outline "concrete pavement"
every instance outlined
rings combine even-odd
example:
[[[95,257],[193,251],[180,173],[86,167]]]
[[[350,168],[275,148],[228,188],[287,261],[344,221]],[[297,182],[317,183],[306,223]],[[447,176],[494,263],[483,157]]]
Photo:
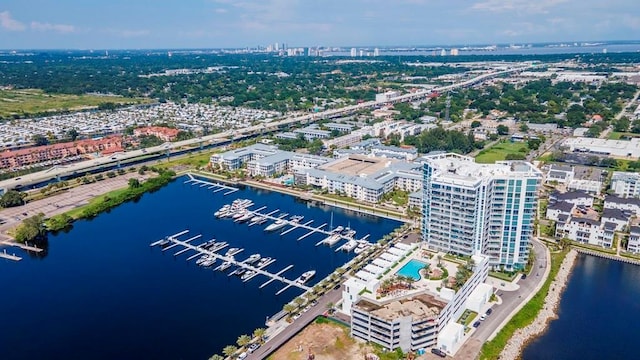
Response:
[[[321,297],[317,299],[318,304],[312,307],[306,312],[302,313],[300,317],[281,329],[275,335],[271,335],[269,339],[259,348],[253,353],[248,355],[246,360],[257,360],[264,359],[288,341],[310,323],[318,316],[323,314],[327,309],[327,304],[332,303],[334,304],[340,300],[342,291],[342,286],[339,288],[333,289]],[[283,319],[278,322],[287,322]]]

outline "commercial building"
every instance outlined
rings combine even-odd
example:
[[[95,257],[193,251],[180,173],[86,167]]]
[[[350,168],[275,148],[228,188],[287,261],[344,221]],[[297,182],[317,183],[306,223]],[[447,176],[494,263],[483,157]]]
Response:
[[[479,253],[489,255],[492,266],[510,269],[522,269],[528,261],[530,241],[532,237],[537,201],[537,190],[543,174],[530,163],[520,161],[500,162],[493,164],[477,164],[473,158],[450,153],[424,157],[423,206],[423,239],[431,249],[467,256]]]
[[[164,127],[156,126],[151,126],[149,127],[143,127],[134,129],[133,132],[134,136],[138,137],[145,136],[155,136],[164,141],[174,141],[177,137],[180,130],[173,128]]]
[[[236,170],[241,168],[246,165],[247,173],[252,176],[258,176],[271,177],[277,174],[291,173],[299,169],[316,167],[330,161],[331,159],[324,157],[306,154],[302,154],[293,152],[281,151],[277,147],[263,144],[255,144],[247,147],[218,154],[213,154],[210,159],[211,163],[228,170]]]
[[[88,139],[62,143],[20,149],[18,150],[8,150],[0,153],[0,168],[13,170],[38,165],[53,165],[59,161],[66,161],[72,159],[79,160],[82,155],[95,153],[108,154],[122,151],[122,136],[111,136],[99,139]]]
[[[640,197],[640,173],[635,173],[615,171],[612,175],[611,182],[611,190],[618,196],[623,198],[627,198],[631,197],[635,198]]]
[[[376,102],[387,102],[392,100],[400,96],[402,94],[398,91],[387,91],[387,92],[376,94],[375,99]]]
[[[594,138],[578,137],[576,138],[568,138],[563,141],[563,146],[565,146],[571,151],[576,152],[589,153],[597,155],[601,155],[628,158],[627,157],[637,158],[640,157],[640,138],[633,138],[630,140],[613,140]]]
[[[375,203],[380,201],[385,193],[398,189],[410,192],[418,191],[422,186],[422,176],[419,164],[378,157],[357,155],[351,155],[339,158],[316,168],[299,169],[295,174],[295,184],[300,185],[307,185],[316,187],[326,190],[330,193],[344,195],[364,202]]]

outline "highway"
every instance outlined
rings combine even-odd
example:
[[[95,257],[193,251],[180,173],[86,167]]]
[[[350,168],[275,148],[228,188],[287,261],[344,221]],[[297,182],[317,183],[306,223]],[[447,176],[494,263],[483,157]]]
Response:
[[[297,123],[306,124],[321,120],[345,116],[366,109],[374,109],[392,103],[415,101],[423,99],[434,93],[442,93],[456,89],[475,85],[490,79],[501,76],[526,70],[537,65],[530,64],[501,71],[491,72],[454,84],[443,86],[429,90],[424,90],[399,96],[388,101],[369,101],[336,109],[332,109],[321,112],[302,115],[240,129],[234,129],[215,134],[171,143],[167,143],[157,146],[139,150],[135,150],[99,158],[61,166],[11,179],[0,181],[0,190],[5,191],[12,188],[29,186],[60,177],[71,175],[75,173],[83,173],[94,168],[116,165],[120,162],[127,161],[146,155],[170,154],[191,147],[198,149],[202,146],[206,146],[226,143],[230,141],[261,133],[273,132]]]

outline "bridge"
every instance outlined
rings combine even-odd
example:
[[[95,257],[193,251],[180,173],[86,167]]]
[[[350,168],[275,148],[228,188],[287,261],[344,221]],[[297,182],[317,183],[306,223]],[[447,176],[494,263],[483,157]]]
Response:
[[[535,64],[530,64],[499,71],[487,73],[465,81],[428,90],[424,90],[399,96],[388,101],[370,101],[335,109],[331,109],[321,112],[289,117],[285,119],[257,125],[241,129],[234,129],[211,135],[170,143],[165,143],[161,145],[144,149],[130,151],[67,165],[61,166],[11,179],[0,181],[0,193],[21,186],[27,186],[57,178],[87,171],[91,169],[117,165],[140,157],[163,154],[169,156],[173,153],[185,151],[186,148],[200,149],[204,146],[214,146],[258,134],[277,131],[281,128],[297,123],[306,124],[321,120],[341,117],[349,115],[365,109],[374,109],[392,103],[417,101],[425,98],[434,93],[439,93],[472,86],[493,78],[523,71],[538,66]]]

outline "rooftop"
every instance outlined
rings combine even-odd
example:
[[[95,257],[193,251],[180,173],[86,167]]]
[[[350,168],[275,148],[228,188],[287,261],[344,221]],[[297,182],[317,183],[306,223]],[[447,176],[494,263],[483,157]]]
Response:
[[[360,308],[380,318],[390,321],[400,317],[410,316],[414,319],[430,318],[437,317],[442,309],[446,306],[446,302],[430,294],[425,293],[416,295],[403,299],[399,299],[393,300],[384,304],[376,304],[367,300],[360,300],[355,306]]]

